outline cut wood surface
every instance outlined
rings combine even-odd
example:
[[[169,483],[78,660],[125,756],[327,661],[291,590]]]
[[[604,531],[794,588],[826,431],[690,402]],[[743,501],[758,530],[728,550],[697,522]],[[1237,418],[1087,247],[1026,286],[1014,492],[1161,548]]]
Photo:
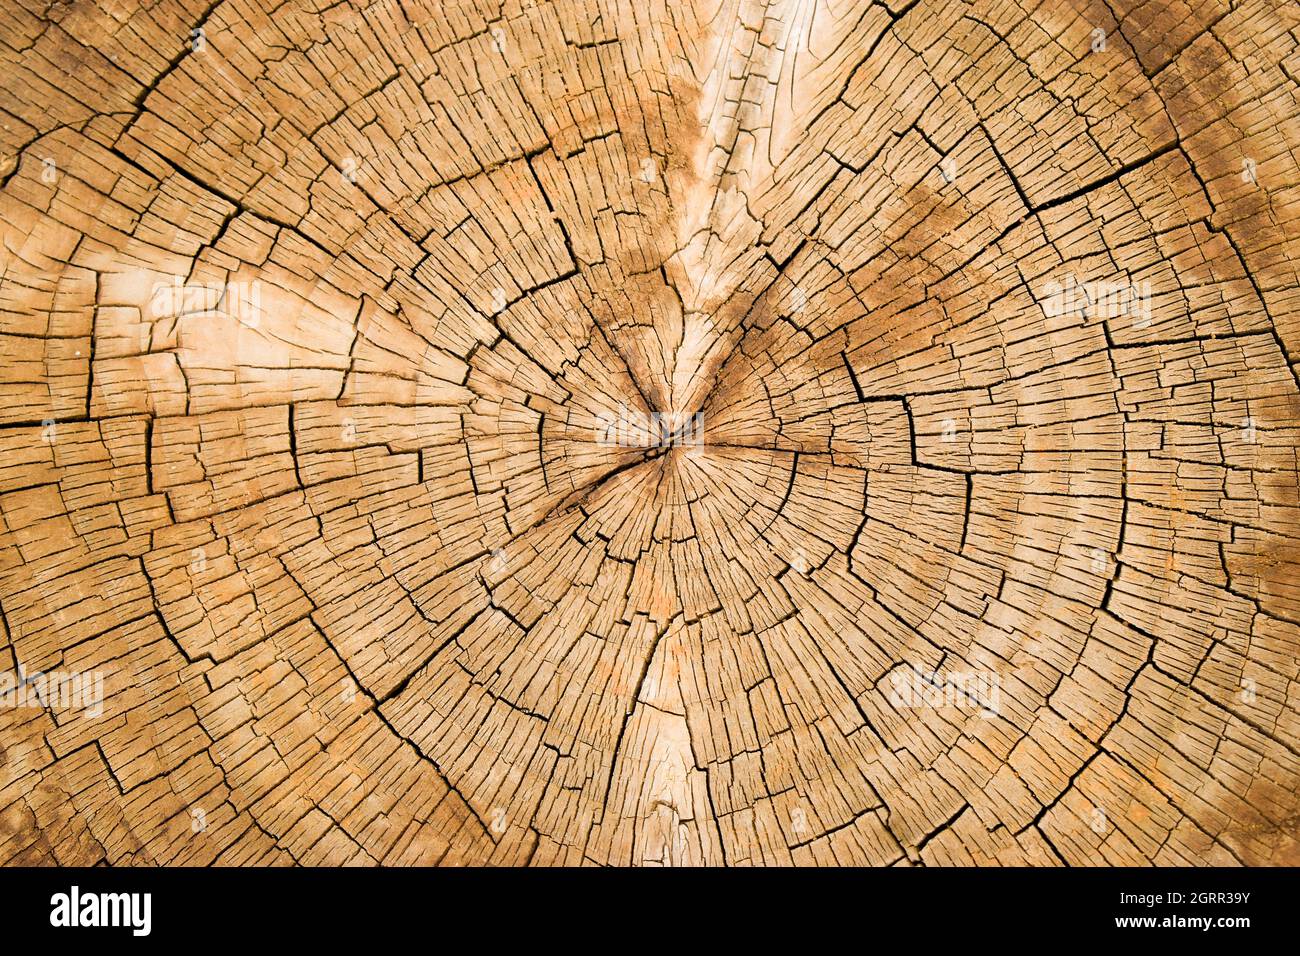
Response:
[[[377,0],[13,0],[0,13],[0,859],[12,864],[990,865],[1300,864],[1300,6],[1291,0]]]

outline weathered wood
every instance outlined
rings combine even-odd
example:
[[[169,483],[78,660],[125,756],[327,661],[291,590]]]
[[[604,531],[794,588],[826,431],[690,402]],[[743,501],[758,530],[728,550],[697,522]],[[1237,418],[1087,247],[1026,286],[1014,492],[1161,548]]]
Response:
[[[321,864],[1296,864],[1300,792],[1300,7],[1289,0],[836,2],[300,0],[23,3],[0,15],[0,686],[0,863]]]

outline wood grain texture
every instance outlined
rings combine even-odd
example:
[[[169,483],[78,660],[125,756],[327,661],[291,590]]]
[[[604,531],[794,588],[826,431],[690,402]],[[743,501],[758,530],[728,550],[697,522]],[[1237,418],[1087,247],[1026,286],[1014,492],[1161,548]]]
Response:
[[[1300,7],[1291,0],[457,0],[14,0],[0,14],[0,662],[0,862],[80,864],[1276,864],[1300,861]]]

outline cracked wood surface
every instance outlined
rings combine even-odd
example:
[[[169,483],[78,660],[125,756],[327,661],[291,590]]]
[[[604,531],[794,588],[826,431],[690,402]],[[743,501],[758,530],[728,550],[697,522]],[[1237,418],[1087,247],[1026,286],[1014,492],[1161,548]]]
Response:
[[[0,713],[0,862],[83,864],[1259,864],[1300,862],[1300,490],[1300,8],[1290,0],[698,0],[377,0],[15,1],[0,17],[0,666],[23,680]],[[39,674],[102,674],[101,712],[17,696]],[[664,443],[642,425],[654,412],[671,435],[702,422],[702,444]],[[602,440],[602,422],[622,409],[635,423],[625,441]]]

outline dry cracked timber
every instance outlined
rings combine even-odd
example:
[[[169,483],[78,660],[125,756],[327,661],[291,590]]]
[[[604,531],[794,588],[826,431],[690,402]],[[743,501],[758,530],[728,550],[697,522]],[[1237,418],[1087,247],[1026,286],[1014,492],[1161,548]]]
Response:
[[[1300,860],[1300,489],[1300,7],[1289,0],[684,0],[343,0],[11,0],[0,22],[0,862],[80,864],[1277,864]]]

